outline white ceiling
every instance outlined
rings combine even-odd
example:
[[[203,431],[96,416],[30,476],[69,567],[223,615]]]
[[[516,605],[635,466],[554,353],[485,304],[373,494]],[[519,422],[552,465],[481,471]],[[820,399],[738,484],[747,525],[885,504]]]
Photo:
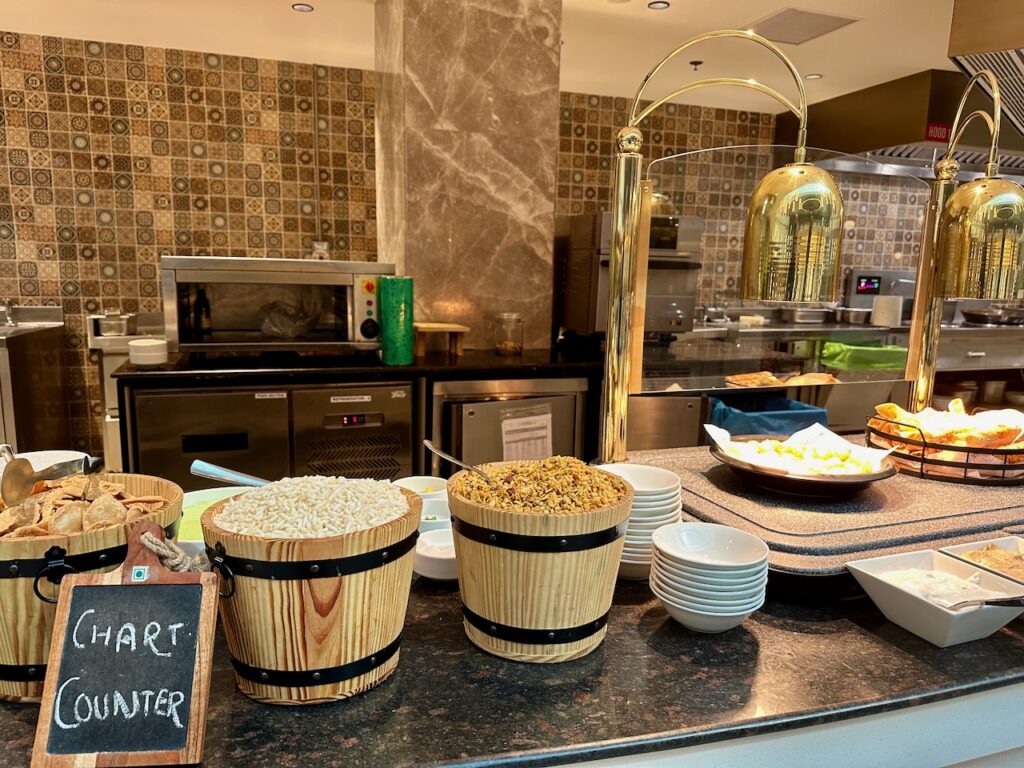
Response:
[[[819,72],[824,78],[806,83],[809,100],[814,102],[929,68],[953,68],[945,55],[953,0],[673,0],[669,10],[650,11],[645,0],[563,0],[562,90],[630,97],[644,74],[663,55],[694,34],[717,28],[743,28],[783,8],[792,7],[857,18],[861,20],[801,46],[783,46],[802,73]],[[0,29],[23,32],[365,68],[373,68],[373,0],[311,0],[316,11],[304,14],[291,11],[291,0],[0,0]],[[757,77],[793,95],[782,65],[757,45],[730,40],[707,43],[681,55],[679,65],[653,84],[652,93],[663,92],[692,78],[714,76]],[[779,111],[772,100],[747,90],[718,88],[689,93],[682,99],[690,103]],[[705,61],[698,75],[687,69],[685,62],[694,58]]]

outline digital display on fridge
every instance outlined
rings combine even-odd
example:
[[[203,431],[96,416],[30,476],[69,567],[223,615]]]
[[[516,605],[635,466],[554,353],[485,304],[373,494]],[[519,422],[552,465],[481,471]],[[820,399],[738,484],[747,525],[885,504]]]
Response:
[[[879,276],[858,276],[857,280],[856,291],[856,295],[880,295],[881,283],[882,278]]]

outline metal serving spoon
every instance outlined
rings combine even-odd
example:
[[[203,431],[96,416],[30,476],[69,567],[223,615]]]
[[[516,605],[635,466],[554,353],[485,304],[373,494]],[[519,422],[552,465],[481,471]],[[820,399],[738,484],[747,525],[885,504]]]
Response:
[[[14,457],[9,445],[2,445],[0,449],[0,455],[7,459],[0,482],[0,496],[6,506],[16,506],[32,495],[32,490],[37,482],[57,479],[78,474],[91,474],[99,470],[104,462],[87,456],[55,464],[35,472],[29,459]]]
[[[428,439],[423,439],[423,445],[436,455],[450,462],[455,465],[478,474],[487,481],[489,485],[496,486],[496,483],[492,477],[477,467],[460,461],[444,451],[438,448]]]
[[[948,610],[957,611],[974,605],[981,606],[1014,607],[1020,607],[1024,606],[1024,595],[1015,595],[1003,598],[985,599],[973,599],[960,601],[944,607]]]
[[[266,485],[271,481],[200,460],[194,460],[190,467],[190,471],[192,475],[209,479],[229,485],[238,485],[252,487],[260,487]]]

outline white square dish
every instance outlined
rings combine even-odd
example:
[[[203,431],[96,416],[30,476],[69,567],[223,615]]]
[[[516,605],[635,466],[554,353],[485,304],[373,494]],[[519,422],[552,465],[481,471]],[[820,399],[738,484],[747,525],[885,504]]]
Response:
[[[1012,595],[1021,593],[1020,584],[933,549],[848,562],[847,567],[887,619],[941,648],[988,637],[1024,612],[1024,607],[979,606],[954,612],[941,607],[907,590],[882,579],[880,575],[886,572],[913,568],[942,571],[965,579],[978,574],[980,587]]]
[[[963,553],[979,549],[991,544],[1011,552],[1016,552],[1024,556],[1024,538],[1017,536],[1006,536],[940,548],[940,551],[969,563],[974,566],[1024,585],[1024,579],[1013,576],[992,567],[974,562],[963,556]]]

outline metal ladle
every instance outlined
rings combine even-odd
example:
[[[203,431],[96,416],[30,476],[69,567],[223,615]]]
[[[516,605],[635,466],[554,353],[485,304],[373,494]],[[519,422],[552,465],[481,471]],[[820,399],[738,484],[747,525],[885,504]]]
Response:
[[[0,445],[0,456],[7,460],[0,481],[0,496],[6,506],[16,506],[32,495],[32,491],[36,483],[45,480],[53,480],[77,474],[91,474],[99,470],[103,465],[102,461],[87,456],[55,464],[35,472],[29,459],[15,457],[9,445]]]
[[[230,469],[201,460],[194,460],[190,467],[190,471],[192,475],[209,479],[228,485],[238,485],[252,487],[260,487],[269,484],[268,480]]]
[[[460,461],[444,451],[438,448],[428,439],[424,439],[422,444],[432,452],[441,458],[446,460],[455,465],[480,475],[487,483],[493,487],[497,485],[494,479],[489,475],[477,467]]]

